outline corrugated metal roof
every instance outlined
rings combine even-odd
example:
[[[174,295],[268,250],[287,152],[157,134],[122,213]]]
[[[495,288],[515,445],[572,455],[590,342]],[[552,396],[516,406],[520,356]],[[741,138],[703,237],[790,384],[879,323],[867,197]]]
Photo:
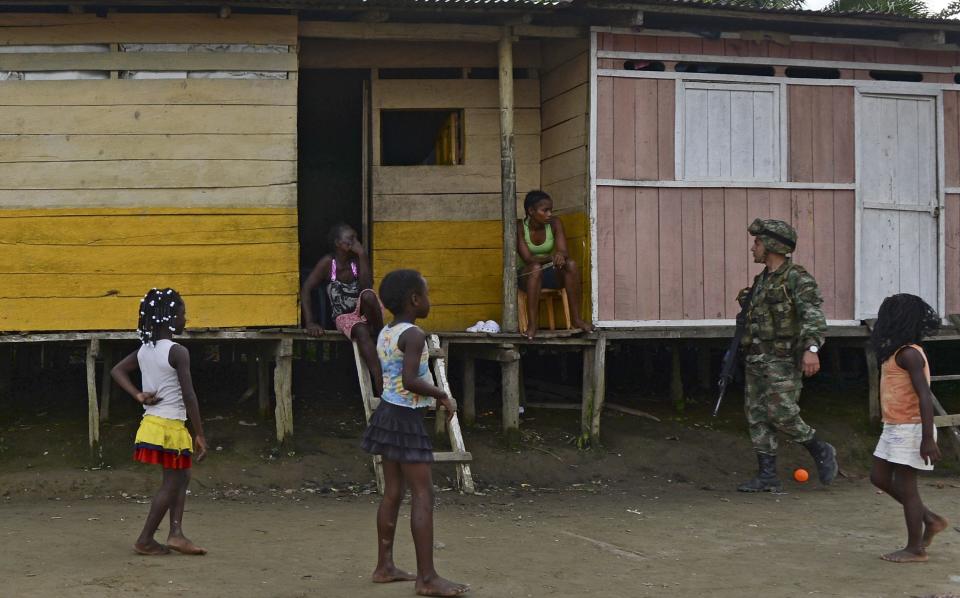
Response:
[[[743,0],[717,0],[713,1],[693,0],[645,0],[636,3],[638,7],[643,6],[684,6],[693,8],[714,9],[721,9],[749,13],[794,15],[796,16],[861,18],[869,20],[894,20],[906,22],[939,23],[954,25],[960,25],[960,21],[956,19],[946,19],[905,16],[893,13],[868,12],[860,11],[836,11],[757,7]]]

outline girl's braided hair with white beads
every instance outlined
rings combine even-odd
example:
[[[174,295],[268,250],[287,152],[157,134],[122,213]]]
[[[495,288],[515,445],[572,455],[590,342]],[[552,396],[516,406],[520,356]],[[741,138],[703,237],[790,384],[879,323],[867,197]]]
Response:
[[[159,332],[165,328],[171,332],[175,332],[175,327],[172,323],[179,310],[184,304],[183,300],[176,290],[169,288],[160,289],[152,288],[143,298],[140,303],[137,333],[143,343],[154,343],[159,336]]]

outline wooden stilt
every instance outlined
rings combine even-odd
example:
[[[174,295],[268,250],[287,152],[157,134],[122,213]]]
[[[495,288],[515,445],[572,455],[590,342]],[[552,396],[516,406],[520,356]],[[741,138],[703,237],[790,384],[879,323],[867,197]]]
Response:
[[[644,379],[648,383],[655,379],[656,375],[655,368],[655,358],[656,354],[654,348],[648,345],[641,345],[642,367]]]
[[[99,419],[95,364],[99,351],[99,340],[95,339],[89,341],[87,348],[86,359],[86,372],[88,403],[88,433],[89,445],[92,455],[99,446]]]
[[[684,396],[684,389],[682,380],[681,361],[680,350],[681,346],[679,342],[673,342],[671,345],[671,382],[670,389],[671,399],[675,407],[679,411],[683,411],[685,405]]]
[[[270,412],[270,396],[269,387],[270,383],[269,358],[269,352],[261,346],[257,352],[257,373],[258,395],[258,408],[261,419],[268,419]]]
[[[590,446],[596,447],[600,446],[600,422],[605,399],[605,371],[606,349],[606,336],[601,333],[596,346],[585,348],[583,354],[583,380],[581,422],[581,446],[588,440]]]
[[[516,167],[514,149],[514,107],[513,62],[512,48],[513,36],[512,27],[504,26],[498,45],[498,69],[499,89],[501,188],[501,208],[503,271],[502,306],[502,330],[506,332],[516,332],[518,326],[516,268],[516,222],[517,218],[516,181]],[[504,379],[505,385],[508,378],[513,382],[518,377],[515,364],[504,368]],[[529,298],[531,302],[539,298]]]
[[[881,416],[879,397],[879,390],[880,374],[876,354],[869,342],[865,347],[865,357],[867,370],[868,386],[868,411],[870,420],[876,422],[880,420]]]
[[[101,375],[100,401],[99,418],[100,422],[105,422],[109,420],[110,404],[113,381],[110,371],[113,366],[113,349],[109,344],[103,343],[101,349],[103,369]]]
[[[464,356],[463,361],[463,369],[462,373],[463,383],[462,411],[463,421],[466,425],[474,425],[476,421],[476,411],[475,396],[476,392],[475,373],[475,358],[468,356]]]
[[[12,345],[7,343],[0,343],[0,401],[8,399],[11,393],[13,381],[12,379],[13,369],[14,350]]]
[[[513,446],[519,443],[519,354],[514,358],[501,361],[502,418],[502,426],[507,444]],[[513,349],[513,345],[505,345],[505,349]],[[509,350],[504,353],[515,353]]]
[[[701,344],[697,349],[697,353],[698,379],[697,384],[701,391],[708,392],[712,390],[714,381],[712,374],[711,352],[710,347],[705,344]]]
[[[291,383],[292,371],[292,356],[293,342],[291,338],[284,338],[279,341],[277,346],[276,361],[274,376],[274,387],[276,404],[275,412],[278,443],[285,444],[292,441],[293,431],[292,396],[292,387]]]
[[[245,402],[257,394],[259,389],[257,354],[256,347],[249,349],[245,352],[246,358],[247,387],[237,402],[239,403]]]
[[[828,345],[826,349],[827,359],[829,360],[831,372],[831,376],[835,384],[839,384],[843,378],[841,355],[841,347],[835,345],[831,346]]]

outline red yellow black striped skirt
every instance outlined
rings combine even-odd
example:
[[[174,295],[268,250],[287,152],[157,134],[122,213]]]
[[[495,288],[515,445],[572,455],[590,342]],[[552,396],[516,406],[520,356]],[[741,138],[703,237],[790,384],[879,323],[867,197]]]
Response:
[[[136,434],[134,460],[144,463],[153,464],[161,464],[164,469],[191,469],[193,440],[183,421],[170,419],[145,414]]]

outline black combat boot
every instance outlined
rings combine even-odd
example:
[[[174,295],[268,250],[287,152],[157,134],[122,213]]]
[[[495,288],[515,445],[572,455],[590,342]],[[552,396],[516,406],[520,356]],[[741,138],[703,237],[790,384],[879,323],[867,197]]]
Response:
[[[806,448],[815,461],[820,482],[825,485],[829,485],[834,479],[838,472],[838,465],[836,457],[836,450],[831,444],[815,438],[803,443]]]
[[[782,482],[777,478],[776,463],[776,456],[761,453],[757,453],[759,467],[758,476],[738,486],[737,490],[743,492],[761,492],[765,491],[774,492],[782,492]]]

